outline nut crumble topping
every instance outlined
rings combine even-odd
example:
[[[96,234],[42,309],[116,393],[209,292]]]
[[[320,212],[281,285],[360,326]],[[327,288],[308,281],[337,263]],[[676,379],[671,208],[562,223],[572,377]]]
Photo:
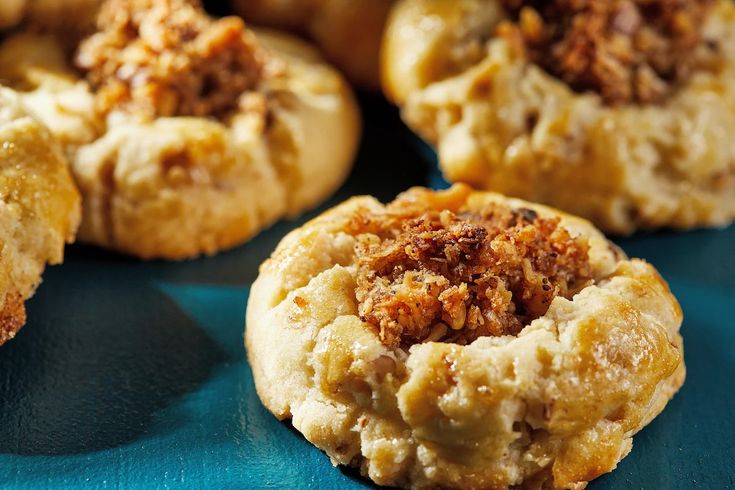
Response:
[[[704,20],[713,0],[502,0],[503,5],[513,14],[514,22],[501,24],[498,34],[517,39],[521,42],[534,62],[580,91],[592,90],[600,94],[607,104],[636,103],[659,103],[676,83],[686,78],[693,69],[694,53],[699,46],[706,45],[701,31]]]
[[[350,227],[357,236],[357,294],[360,318],[376,327],[383,343],[392,346],[407,346],[418,342],[437,341],[466,344],[482,336],[516,335],[531,321],[545,314],[555,296],[570,298],[591,281],[587,240],[573,236],[554,219],[541,218],[531,209],[514,209],[497,204],[476,213],[454,213],[448,210],[418,212],[414,209],[402,208],[397,202],[389,206],[384,214],[364,213],[356,218]]]
[[[3,306],[0,309],[0,345],[13,338],[19,330],[23,327],[26,322],[26,312],[24,302],[22,295],[16,292],[8,292],[5,297]]]
[[[236,108],[240,95],[258,85],[266,67],[266,58],[253,35],[239,18],[229,17],[216,20],[210,18],[197,0],[108,0],[103,6],[98,19],[98,32],[81,43],[76,59],[77,66],[85,72],[87,79],[97,94],[98,109],[104,114],[121,109],[147,119],[169,116],[221,117]]]

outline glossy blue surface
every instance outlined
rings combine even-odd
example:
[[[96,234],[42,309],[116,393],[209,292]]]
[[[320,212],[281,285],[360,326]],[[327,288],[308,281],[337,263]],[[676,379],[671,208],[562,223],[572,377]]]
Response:
[[[247,293],[259,266],[284,234],[302,221],[279,224],[247,245],[216,257],[177,264],[142,263],[86,247],[71,247],[66,264],[48,270],[42,287],[29,304],[29,323],[16,339],[0,349],[0,487],[5,488],[203,488],[356,488],[370,486],[348,471],[332,468],[327,458],[306,442],[287,424],[278,422],[260,406],[241,345]],[[643,235],[618,241],[630,255],[643,257],[655,264],[671,284],[685,311],[684,329],[688,382],[662,415],[635,438],[633,451],[614,472],[589,485],[592,490],[627,488],[660,489],[733,488],[735,389],[735,327],[731,310],[735,302],[735,227],[727,230]],[[397,119],[395,111],[376,98],[365,100],[367,131],[359,160],[351,179],[328,206],[354,194],[371,193],[386,201],[410,185],[446,185]]]

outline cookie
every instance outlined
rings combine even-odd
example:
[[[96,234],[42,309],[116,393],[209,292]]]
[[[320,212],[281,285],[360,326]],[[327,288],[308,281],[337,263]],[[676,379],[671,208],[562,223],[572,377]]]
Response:
[[[308,44],[277,32],[248,30],[239,18],[210,19],[195,0],[110,0],[103,5],[98,21],[98,31],[82,42],[71,60],[55,37],[26,31],[9,38],[0,47],[0,77],[22,92],[23,100],[44,120],[70,157],[72,171],[83,196],[83,217],[78,239],[142,258],[180,259],[217,252],[242,243],[279,218],[296,216],[329,196],[347,177],[357,145],[360,129],[358,109],[348,85]]]
[[[20,22],[23,16],[25,4],[25,0],[6,0],[0,4],[0,29],[15,26]]]
[[[2,246],[0,253],[0,345],[13,338],[26,321],[24,302],[33,294],[40,281],[46,264],[60,264],[63,260],[64,245],[73,241],[80,216],[80,198],[70,175],[61,149],[51,136],[48,130],[24,109],[17,94],[7,89],[0,89],[0,198],[0,242]]]
[[[93,28],[95,16],[102,0],[4,0],[0,6],[0,29],[15,27],[24,21],[35,29],[63,31],[66,37],[80,34]]]
[[[256,24],[288,29],[307,35],[318,45],[328,59],[344,72],[349,79],[362,88],[375,89],[379,88],[379,56],[384,24],[394,0],[232,0],[233,9],[247,20]]]
[[[279,419],[291,419],[294,427],[338,464],[354,466],[377,484],[410,488],[583,488],[587,482],[611,470],[631,451],[633,435],[651,421],[683,383],[685,372],[679,328],[683,315],[669,288],[650,264],[627,257],[587,221],[535,204],[458,185],[441,193],[415,187],[386,206],[369,197],[354,197],[287,235],[262,267],[249,295],[245,344],[260,400]]]
[[[735,218],[735,147],[730,136],[735,130],[735,6],[728,0],[669,2],[659,1],[565,2],[560,0],[546,3],[504,0],[462,0],[454,2],[431,0],[403,0],[397,4],[386,31],[383,65],[385,89],[402,108],[403,117],[413,129],[436,147],[441,167],[448,180],[467,182],[477,187],[550,204],[589,219],[606,231],[625,234],[641,229],[723,226]]]

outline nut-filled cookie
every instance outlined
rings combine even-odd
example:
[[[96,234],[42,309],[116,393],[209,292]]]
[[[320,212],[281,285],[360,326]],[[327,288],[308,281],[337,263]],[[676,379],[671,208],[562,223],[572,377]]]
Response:
[[[346,83],[311,47],[296,39],[271,31],[251,31],[238,17],[209,18],[197,0],[108,0],[101,6],[96,29],[69,54],[55,36],[23,31],[7,39],[0,47],[0,77],[21,92],[24,102],[48,125],[69,156],[72,172],[84,197],[80,240],[144,258],[182,259],[234,247],[283,216],[295,216],[325,199],[341,184],[350,170],[360,131],[358,108]]]
[[[441,167],[447,179],[548,204],[589,219],[608,232],[623,233],[662,227],[684,228],[727,225],[735,216],[735,146],[731,136],[735,130],[735,4],[728,0],[647,1],[615,0],[555,1],[495,0],[403,0],[396,5],[386,32],[383,64],[385,89],[402,108],[403,117],[411,127],[436,147]]]
[[[279,419],[291,419],[293,426],[337,464],[352,465],[378,484],[410,488],[583,488],[589,481],[613,469],[632,449],[632,437],[658,414],[683,383],[685,372],[679,328],[683,314],[665,282],[648,262],[628,258],[587,221],[538,205],[458,185],[442,193],[416,187],[386,206],[367,196],[351,199],[287,235],[263,266],[251,290],[247,313],[246,346],[258,393],[264,405]]]
[[[59,146],[47,129],[28,113],[21,103],[18,95],[11,90],[2,88],[0,94],[0,345],[13,338],[26,321],[25,301],[32,296],[41,279],[46,264],[60,264],[63,260],[65,243],[73,242],[80,217],[80,198],[68,170],[67,162]]]

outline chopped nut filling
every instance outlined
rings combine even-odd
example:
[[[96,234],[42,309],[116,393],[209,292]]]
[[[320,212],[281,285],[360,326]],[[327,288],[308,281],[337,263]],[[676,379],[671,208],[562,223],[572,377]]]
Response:
[[[499,34],[520,40],[534,62],[569,84],[573,89],[581,91],[591,90],[599,93],[607,104],[660,102],[676,83],[686,78],[693,69],[696,48],[705,44],[702,34],[702,24],[714,0],[501,0],[514,17],[513,23],[500,24]]]
[[[556,295],[569,298],[591,281],[587,240],[573,236],[554,219],[541,218],[533,210],[494,205],[476,213],[454,213],[446,210],[418,212],[393,203],[384,214],[364,213],[352,222],[353,231],[357,236],[357,294],[360,318],[378,328],[381,341],[389,346],[404,346],[427,341],[439,341],[466,344],[482,336],[516,335],[531,321],[545,314]]]
[[[169,116],[224,117],[237,106],[240,95],[256,86],[264,73],[265,57],[254,36],[246,30],[244,23],[236,17],[228,17],[217,20],[210,19],[197,0],[108,0],[103,6],[98,19],[98,32],[81,43],[76,59],[77,66],[85,72],[88,81],[96,92],[98,109],[104,114],[117,110],[123,110],[146,119]]]

